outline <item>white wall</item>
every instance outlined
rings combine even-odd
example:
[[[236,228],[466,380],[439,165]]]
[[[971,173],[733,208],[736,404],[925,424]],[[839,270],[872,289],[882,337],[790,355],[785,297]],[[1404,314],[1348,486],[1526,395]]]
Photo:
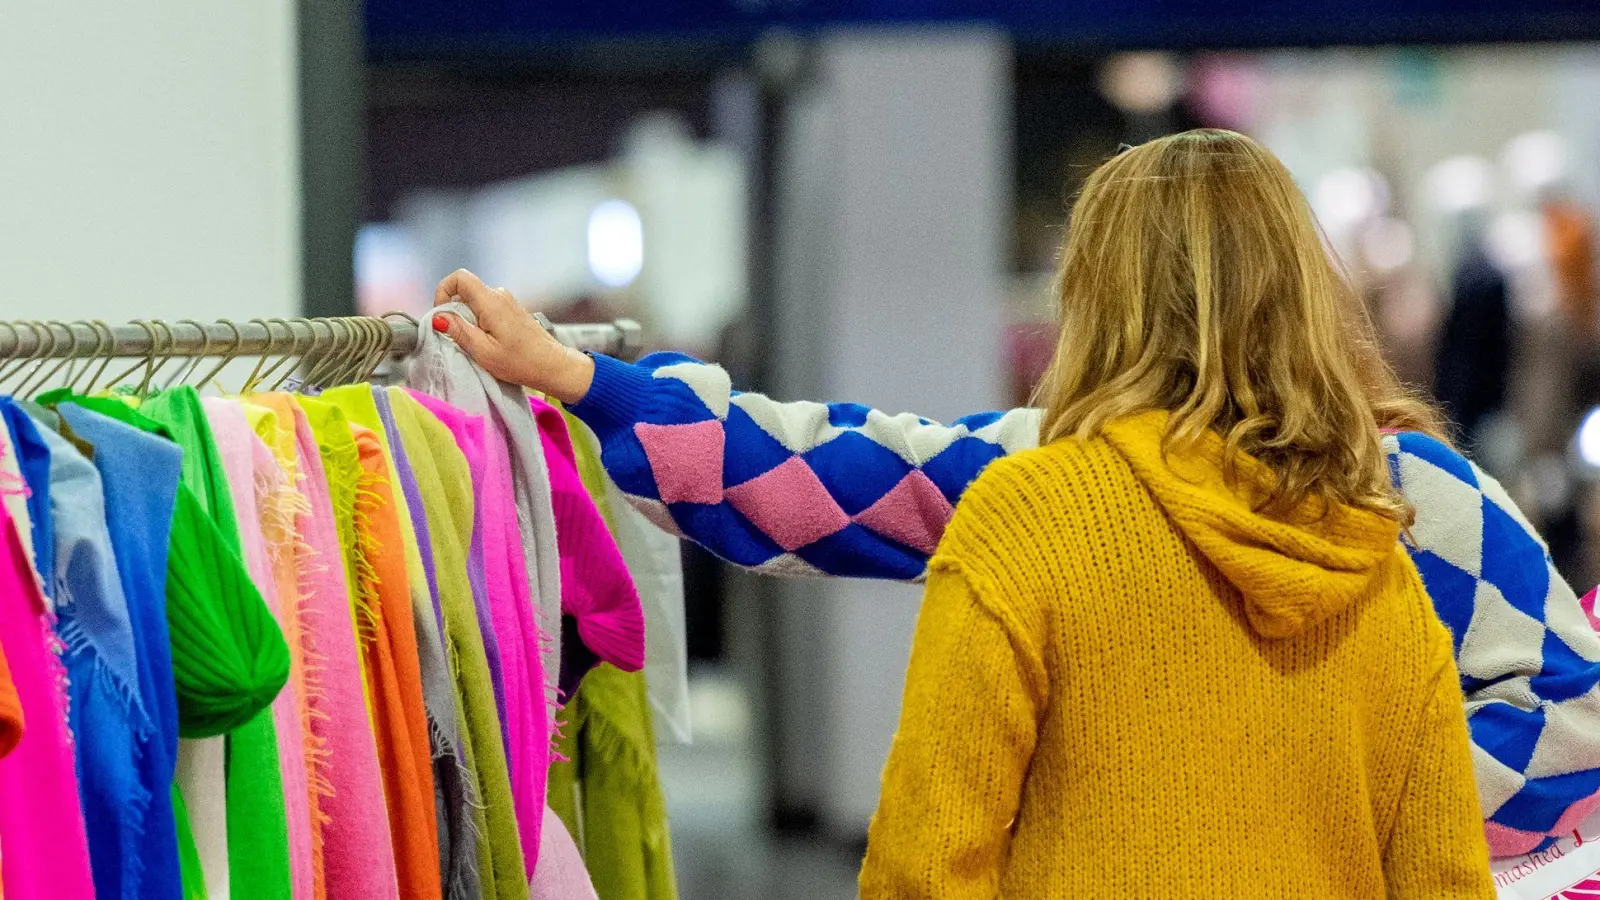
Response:
[[[293,0],[70,0],[10,0],[0,15],[0,318],[243,318],[296,314],[301,307],[296,14]]]
[[[1001,345],[1011,181],[1011,67],[1009,43],[999,34],[980,29],[838,32],[819,41],[812,84],[790,109],[779,196],[779,313],[773,352],[778,356],[779,394],[786,399],[847,400],[944,419],[994,408],[1001,401],[1003,376]],[[774,609],[780,634],[778,735],[783,746],[777,787],[786,803],[816,809],[827,829],[849,836],[862,834],[877,803],[882,766],[898,719],[903,679],[921,591],[913,586],[829,580],[789,583]]]

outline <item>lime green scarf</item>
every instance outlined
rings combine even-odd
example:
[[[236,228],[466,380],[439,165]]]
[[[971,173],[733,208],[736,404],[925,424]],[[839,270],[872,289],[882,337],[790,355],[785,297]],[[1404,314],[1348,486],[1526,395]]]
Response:
[[[666,811],[658,774],[651,713],[644,672],[625,673],[604,662],[586,674],[579,689],[564,709],[563,740],[559,749],[568,761],[552,765],[548,789],[549,803],[580,843],[599,900],[675,900],[677,894]],[[580,476],[608,524],[612,521],[606,497],[603,468],[586,441],[573,441]]]

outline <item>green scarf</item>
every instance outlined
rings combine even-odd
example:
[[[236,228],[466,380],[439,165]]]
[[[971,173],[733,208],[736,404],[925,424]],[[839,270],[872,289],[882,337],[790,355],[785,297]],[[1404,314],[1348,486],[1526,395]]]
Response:
[[[181,737],[200,738],[229,734],[227,798],[230,881],[236,893],[269,898],[289,897],[287,834],[275,737],[267,708],[288,679],[288,648],[272,615],[250,578],[239,553],[239,539],[226,479],[197,395],[187,386],[149,400],[138,411],[120,398],[74,396],[62,389],[39,398],[44,405],[70,402],[177,443],[183,451],[183,477],[177,494],[168,558],[167,609]],[[186,895],[199,897],[203,882],[182,797],[174,788]]]
[[[550,805],[579,841],[599,900],[675,900],[677,893],[664,798],[660,786],[651,714],[644,672],[625,673],[604,662],[586,674],[578,691],[566,707],[561,752],[569,761],[552,765],[548,791]],[[580,476],[608,524],[612,522],[601,464],[585,441],[576,440],[574,446]]]
[[[483,640],[467,574],[466,559],[473,526],[474,499],[469,468],[449,429],[402,389],[390,389],[392,411],[426,511],[445,628],[446,648],[455,676],[461,722],[460,741],[471,782],[477,789],[477,802],[472,805],[472,820],[478,835],[478,875],[485,895],[502,900],[527,900],[529,893],[511,794],[509,773]]]

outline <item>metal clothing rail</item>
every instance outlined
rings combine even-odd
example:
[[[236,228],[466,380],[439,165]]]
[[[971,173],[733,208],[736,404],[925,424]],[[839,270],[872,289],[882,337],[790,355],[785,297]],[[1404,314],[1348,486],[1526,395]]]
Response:
[[[207,325],[190,319],[172,322],[152,320],[110,325],[101,321],[0,321],[0,360],[90,359],[164,357],[245,357],[283,354],[309,358],[364,348],[368,353],[403,357],[419,345],[419,324],[409,316],[393,314],[383,317],[289,318],[255,319],[243,323],[222,319]],[[642,329],[636,321],[621,319],[608,323],[555,325],[550,328],[555,337],[567,346],[632,360],[642,348]]]

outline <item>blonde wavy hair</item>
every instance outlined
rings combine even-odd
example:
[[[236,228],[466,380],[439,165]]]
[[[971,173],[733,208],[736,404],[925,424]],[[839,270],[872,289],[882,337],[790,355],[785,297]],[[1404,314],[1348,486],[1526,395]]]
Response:
[[[1208,429],[1223,437],[1228,479],[1237,481],[1240,453],[1262,462],[1276,476],[1257,506],[1276,514],[1302,510],[1308,499],[1367,509],[1408,524],[1412,512],[1391,485],[1379,429],[1417,430],[1446,439],[1439,413],[1404,388],[1378,351],[1370,318],[1321,234],[1306,200],[1281,162],[1250,138],[1226,130],[1200,129],[1166,137],[1118,153],[1089,176],[1075,204],[1056,279],[1062,336],[1034,402],[1044,410],[1041,444],[1067,437],[1089,438],[1118,417],[1150,410],[1170,411],[1166,451],[1193,445]]]

